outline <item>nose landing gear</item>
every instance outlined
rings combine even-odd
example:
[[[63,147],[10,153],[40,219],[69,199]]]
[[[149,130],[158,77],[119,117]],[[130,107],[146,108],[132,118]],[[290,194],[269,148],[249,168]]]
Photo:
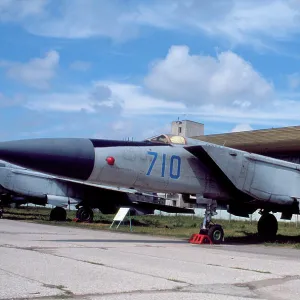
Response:
[[[210,224],[209,227],[208,231],[208,235],[210,238],[213,244],[221,244],[224,240],[224,232],[222,226],[218,224]]]
[[[218,224],[213,224],[211,220],[213,216],[217,214],[217,202],[214,200],[210,200],[208,201],[206,209],[203,222],[201,226],[199,234],[208,236],[213,244],[221,244],[224,240],[224,232],[222,226]]]

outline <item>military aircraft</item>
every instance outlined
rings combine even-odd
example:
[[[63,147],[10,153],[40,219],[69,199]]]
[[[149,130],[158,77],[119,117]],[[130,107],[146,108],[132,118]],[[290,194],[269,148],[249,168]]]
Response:
[[[291,219],[293,214],[299,214],[300,184],[300,165],[281,160],[179,136],[164,134],[141,141],[124,141],[75,138],[61,138],[35,139],[0,142],[0,158],[15,164],[58,177],[60,180],[122,191],[135,192],[139,190],[168,193],[181,193],[187,198],[193,194],[197,197],[208,199],[204,220],[200,232],[208,234],[214,243],[222,243],[224,236],[224,231],[220,225],[212,223],[212,216],[216,214],[217,204],[227,205],[230,213],[239,216],[248,216],[259,209],[262,216],[258,223],[258,232],[260,236],[270,239],[276,236],[278,228],[277,218],[271,212],[281,212],[284,219]]]
[[[0,161],[0,193],[1,205],[7,206],[13,204],[20,205],[30,203],[45,206],[47,203],[56,207],[51,210],[50,216],[50,220],[62,221],[66,220],[66,207],[73,205],[78,209],[76,215],[80,221],[89,222],[93,222],[93,208],[97,208],[104,214],[115,214],[121,206],[131,207],[131,214],[153,214],[155,209],[176,213],[195,213],[190,209],[167,206],[155,195],[148,194],[144,195],[142,193],[132,194],[119,191],[104,189],[99,187],[86,185],[79,183],[62,180],[56,177],[41,173],[9,163],[5,161]]]

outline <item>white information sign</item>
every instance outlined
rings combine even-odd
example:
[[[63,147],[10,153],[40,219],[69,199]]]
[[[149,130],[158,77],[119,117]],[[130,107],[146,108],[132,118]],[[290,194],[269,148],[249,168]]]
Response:
[[[117,225],[117,229],[123,220],[124,221],[125,218],[128,213],[129,213],[130,209],[130,208],[125,207],[121,207],[115,216],[111,225],[110,228],[113,226],[114,222],[119,222],[118,227]],[[130,220],[130,230],[131,228],[131,218]]]
[[[130,209],[130,208],[121,207],[115,216],[113,220],[116,221],[123,221],[126,216],[128,213]]]

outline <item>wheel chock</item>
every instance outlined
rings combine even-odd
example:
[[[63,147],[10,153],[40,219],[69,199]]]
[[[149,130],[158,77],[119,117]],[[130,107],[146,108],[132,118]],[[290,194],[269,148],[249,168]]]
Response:
[[[202,234],[193,234],[189,240],[189,243],[196,244],[213,244],[213,243],[208,235]]]

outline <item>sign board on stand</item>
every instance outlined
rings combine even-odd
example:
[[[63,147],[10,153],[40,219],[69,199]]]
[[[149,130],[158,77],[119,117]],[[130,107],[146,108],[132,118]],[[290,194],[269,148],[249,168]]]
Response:
[[[110,228],[112,228],[112,226],[113,226],[115,222],[119,222],[116,228],[118,228],[120,226],[121,222],[123,222],[125,218],[127,215],[127,214],[129,215],[130,227],[130,231],[132,230],[130,214],[130,208],[125,207],[121,207],[115,216],[111,225]]]

